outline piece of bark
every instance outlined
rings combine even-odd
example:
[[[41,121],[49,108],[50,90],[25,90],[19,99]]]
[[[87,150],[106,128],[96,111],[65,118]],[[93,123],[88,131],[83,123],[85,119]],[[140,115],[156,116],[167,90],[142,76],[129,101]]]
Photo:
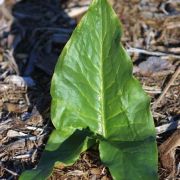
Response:
[[[178,129],[174,134],[167,139],[164,143],[159,146],[159,148],[160,160],[163,167],[164,168],[170,172],[171,172],[170,176],[173,177],[175,177],[176,171],[176,164],[175,155],[176,149],[179,145],[180,147],[180,130]]]

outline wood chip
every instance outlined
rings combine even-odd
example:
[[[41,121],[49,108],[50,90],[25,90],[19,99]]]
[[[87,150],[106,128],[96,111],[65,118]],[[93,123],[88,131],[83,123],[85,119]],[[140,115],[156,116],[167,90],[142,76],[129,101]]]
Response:
[[[24,105],[9,103],[5,103],[5,107],[7,111],[11,112],[20,113],[26,112],[28,109],[28,107],[25,103]]]
[[[92,175],[100,175],[101,174],[101,170],[98,168],[92,168],[90,171]]]
[[[75,171],[71,171],[67,173],[67,175],[72,176],[81,176],[85,174],[83,171],[77,170],[73,170]]]
[[[172,172],[171,175],[171,177],[175,177],[176,169],[175,156],[175,152],[177,147],[180,146],[180,130],[177,130],[174,134],[167,139],[163,144],[161,144],[159,148],[160,158],[162,165],[162,166],[170,172]]]
[[[7,133],[7,137],[12,138],[19,137],[23,137],[28,136],[28,135],[22,132],[20,132],[13,130],[9,130]]]

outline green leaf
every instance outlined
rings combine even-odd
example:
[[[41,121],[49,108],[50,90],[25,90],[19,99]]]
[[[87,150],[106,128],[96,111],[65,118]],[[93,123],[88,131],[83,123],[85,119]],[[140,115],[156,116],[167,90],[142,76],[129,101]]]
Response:
[[[109,167],[111,173],[113,177],[113,179],[122,180],[156,180],[158,179],[157,174],[157,160],[158,159],[154,158],[153,154],[157,154],[157,150],[155,140],[154,138],[148,138],[143,141],[125,142],[114,142],[102,141],[101,140],[99,150],[100,148],[100,156],[103,163],[108,167]]]
[[[74,163],[78,158],[81,152],[85,151],[86,149],[90,147],[94,144],[94,140],[88,136],[92,136],[92,133],[85,129],[81,131],[78,130],[73,133],[70,137],[63,142],[61,141],[62,139],[61,135],[58,131],[54,130],[51,135],[49,140],[48,141],[46,148],[38,165],[37,169],[26,171],[21,175],[19,179],[22,180],[43,180],[50,176],[52,171],[55,164],[58,164],[58,162],[62,163],[66,165],[70,165]]]
[[[91,135],[100,141],[100,152],[102,160],[109,168],[113,178],[119,180],[132,179],[139,180],[143,178],[146,179],[157,180],[157,152],[155,144],[155,130],[151,113],[150,112],[150,100],[143,90],[140,84],[132,75],[132,63],[128,55],[120,43],[121,34],[121,26],[118,18],[111,7],[106,0],[93,0],[88,11],[75,30],[71,38],[65,47],[60,57],[56,66],[52,81],[51,90],[52,99],[51,114],[52,121],[57,131],[50,138],[45,152],[38,169],[31,173],[24,173],[24,180],[29,174],[29,179],[39,178],[43,179],[49,175],[55,162],[60,161],[67,164],[74,161],[82,150],[88,149],[87,142],[87,135],[82,138],[71,133],[81,132],[88,127],[93,134]]]
[[[51,94],[53,99],[52,102],[52,120],[56,129],[60,131],[67,130],[72,131],[89,127],[91,131],[100,135],[110,140],[125,141],[141,140],[149,136],[154,135],[154,124],[149,109],[150,100],[149,99],[142,89],[140,85],[132,76],[132,64],[129,57],[119,42],[121,35],[121,26],[119,20],[111,7],[106,0],[94,0],[91,5],[88,11],[74,32],[70,40],[65,47],[56,66],[52,81]]]

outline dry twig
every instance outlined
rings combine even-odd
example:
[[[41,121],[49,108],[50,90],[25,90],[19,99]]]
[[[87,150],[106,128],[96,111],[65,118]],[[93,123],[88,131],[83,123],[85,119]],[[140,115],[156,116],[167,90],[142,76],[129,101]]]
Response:
[[[129,47],[131,48],[127,49],[128,53],[132,53],[143,54],[154,56],[159,56],[170,57],[180,59],[180,55],[177,55],[170,53],[159,52],[155,51],[157,52],[152,51],[148,51],[143,49],[133,48]]]
[[[156,101],[157,102],[154,102],[153,106],[152,106],[154,110],[157,106],[162,100],[164,96],[167,92],[171,86],[172,85],[179,74],[180,72],[180,65],[175,72],[170,80],[164,89],[162,93]]]

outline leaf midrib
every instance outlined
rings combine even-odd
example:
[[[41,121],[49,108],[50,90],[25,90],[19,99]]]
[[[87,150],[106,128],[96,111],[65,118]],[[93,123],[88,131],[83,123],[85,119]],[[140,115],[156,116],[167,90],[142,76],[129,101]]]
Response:
[[[103,34],[103,17],[101,20],[101,43],[100,58],[100,70],[101,86],[101,90],[100,94],[101,98],[101,111],[102,115],[101,116],[102,132],[103,136],[106,137],[106,129],[105,114],[105,102],[104,87],[104,74],[103,59],[103,43],[104,39]],[[101,7],[101,15],[102,13],[102,5]],[[102,4],[102,1],[101,2]]]

